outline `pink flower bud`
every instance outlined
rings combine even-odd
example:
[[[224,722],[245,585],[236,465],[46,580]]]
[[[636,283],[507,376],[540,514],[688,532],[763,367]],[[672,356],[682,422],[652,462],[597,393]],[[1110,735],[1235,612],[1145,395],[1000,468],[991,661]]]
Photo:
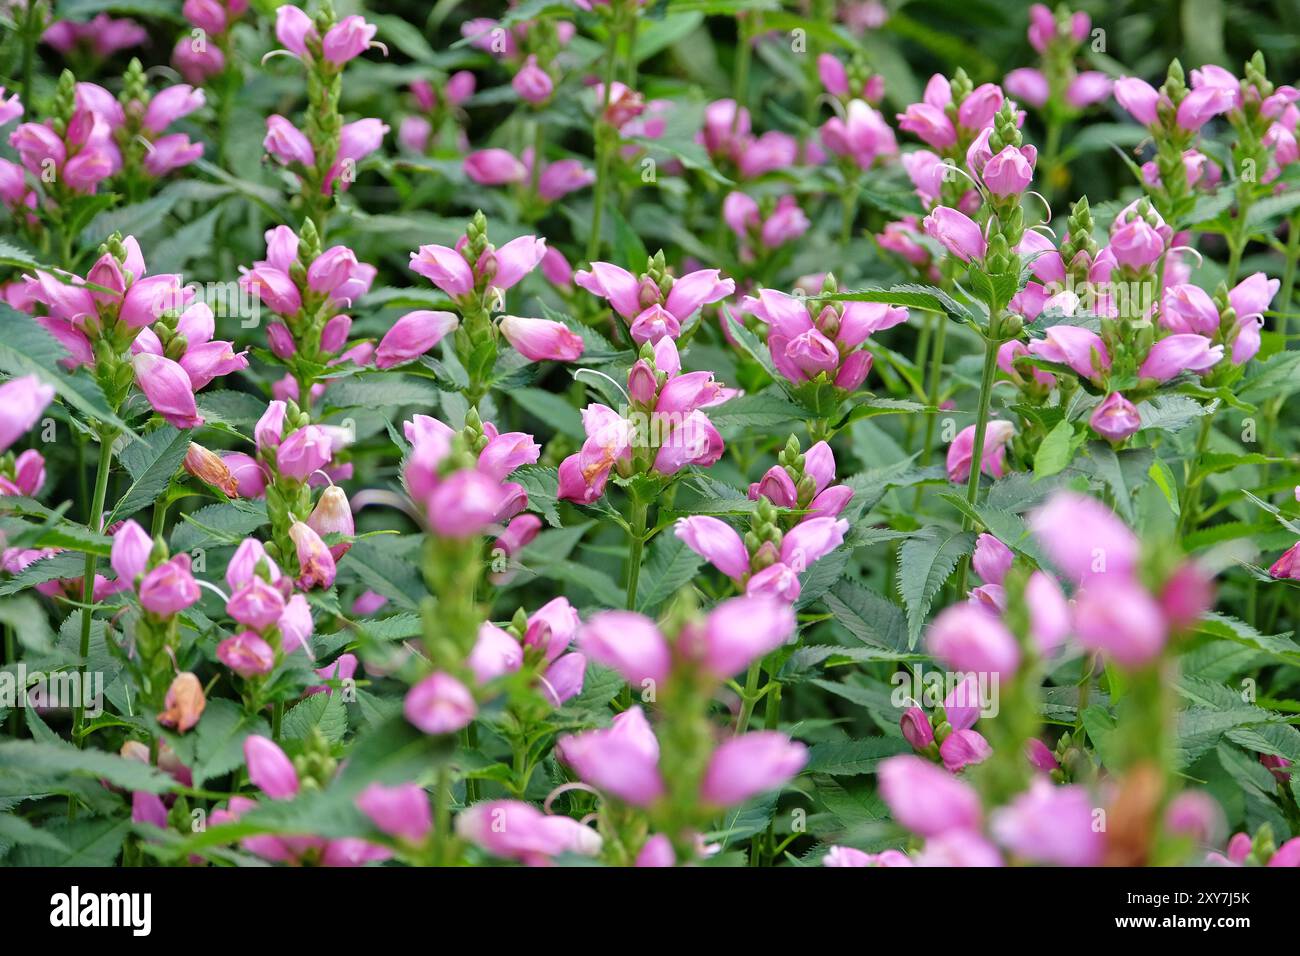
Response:
[[[530,55],[513,79],[511,85],[520,98],[531,104],[539,105],[549,100],[554,88],[554,84],[549,74],[538,66],[536,55]]]
[[[505,315],[500,321],[500,330],[513,347],[531,361],[573,361],[582,355],[584,344],[582,338],[559,321]]]
[[[184,84],[179,84],[162,90],[151,98],[142,121],[144,128],[154,133],[161,132],[177,120],[201,108],[205,102],[204,92]]]
[[[849,528],[849,521],[830,517],[816,517],[802,521],[783,537],[780,551],[781,561],[800,573],[841,545]]]
[[[190,571],[190,555],[183,553],[174,556],[146,573],[139,587],[138,594],[141,605],[149,612],[160,617],[170,617],[190,607],[200,599],[199,588]]]
[[[308,525],[300,521],[294,521],[289,530],[289,535],[295,546],[299,569],[298,585],[306,591],[315,587],[328,588],[333,584],[336,572],[335,562],[329,550],[316,532]]]
[[[608,729],[598,729],[561,738],[556,747],[557,756],[574,769],[583,781],[634,806],[649,806],[664,793],[664,784],[658,768],[659,744],[640,707],[634,706],[615,717]]]
[[[1111,442],[1120,442],[1138,432],[1141,427],[1141,420],[1137,409],[1121,394],[1117,392],[1110,394],[1094,411],[1089,420],[1089,424],[1096,433]]]
[[[424,245],[411,255],[411,269],[432,281],[436,286],[453,299],[458,299],[473,291],[475,283],[473,271],[459,251],[445,246]]]
[[[157,717],[159,723],[182,734],[196,725],[205,709],[206,703],[201,683],[192,672],[180,672],[172,681],[165,696],[164,709]]]
[[[280,590],[254,574],[238,589],[232,595],[226,605],[227,613],[239,623],[261,633],[276,624],[283,613],[285,606],[285,600]]]
[[[1002,584],[1006,574],[1014,561],[1014,553],[1004,544],[992,535],[985,533],[979,535],[972,559],[972,567],[985,583]]]
[[[987,423],[981,460],[981,472],[995,478],[1002,477],[1006,471],[1006,445],[1014,435],[1014,426],[1008,421],[994,420]],[[971,425],[959,432],[949,447],[946,460],[946,469],[950,482],[963,483],[969,478],[974,454],[975,425]]]
[[[296,430],[280,442],[276,450],[276,465],[281,475],[297,481],[306,481],[313,473],[329,464],[332,458],[333,442],[329,434],[322,426],[308,425]]]
[[[376,368],[385,369],[414,360],[434,346],[459,325],[459,318],[452,312],[418,310],[400,317],[384,336],[379,345],[375,355]]]
[[[145,572],[148,560],[153,547],[153,542],[145,531],[133,519],[127,519],[114,534],[111,552],[111,564],[120,582],[132,588],[137,578]]]
[[[1105,344],[1097,334],[1078,326],[1058,325],[1047,329],[1044,339],[1031,341],[1028,346],[1028,354],[1048,361],[1069,366],[1076,374],[1097,382],[1104,372],[1110,370],[1111,360]]]
[[[925,751],[934,741],[933,731],[929,719],[919,707],[911,707],[905,710],[900,720],[900,726],[903,736],[916,751]]]
[[[357,796],[356,805],[384,834],[415,844],[422,843],[432,831],[433,823],[427,794],[421,787],[411,782],[390,787],[379,783],[371,783]]]
[[[978,829],[981,817],[979,798],[971,787],[925,759],[915,756],[905,755],[892,757],[882,762],[878,770],[880,793],[896,820],[906,828],[924,836],[931,837],[952,831]]]
[[[1049,654],[1059,647],[1071,631],[1069,605],[1059,584],[1053,577],[1040,570],[1032,573],[1025,587],[1024,599],[1030,615],[1030,633],[1042,654]]]
[[[273,114],[266,119],[267,132],[263,142],[263,148],[279,162],[284,165],[298,164],[304,167],[311,168],[315,166],[315,154],[309,139],[287,119],[277,114]]]
[[[776,731],[760,731],[731,738],[716,749],[710,759],[700,790],[701,801],[716,806],[735,806],[761,793],[781,787],[799,772],[807,762],[807,748],[801,743],[792,741],[785,735]]]
[[[423,732],[430,734],[442,734],[453,733],[467,726],[475,717],[477,710],[473,695],[462,683],[448,673],[435,672],[414,685],[406,695],[403,709],[407,720]]]
[[[369,47],[378,30],[377,26],[367,23],[363,16],[352,15],[346,17],[328,30],[322,40],[322,52],[325,59],[336,65],[342,65],[365,52]]]
[[[1109,97],[1113,88],[1113,81],[1104,73],[1097,71],[1085,71],[1078,74],[1067,87],[1065,98],[1067,103],[1077,109],[1083,109],[1103,101]]]
[[[1179,333],[1160,340],[1153,345],[1139,370],[1139,376],[1164,382],[1185,371],[1205,373],[1224,358],[1223,345],[1213,345],[1210,339],[1200,335]]]
[[[288,274],[269,266],[256,266],[242,275],[240,281],[241,287],[256,296],[274,312],[280,315],[292,316],[302,309],[301,293]]]
[[[637,686],[649,681],[659,684],[667,678],[671,665],[670,650],[667,642],[653,622],[641,614],[629,611],[604,611],[596,614],[584,626],[579,637],[580,647],[589,659],[618,671],[626,680]]]
[[[0,454],[7,450],[35,424],[54,397],[55,391],[52,386],[44,383],[35,374],[12,379],[0,386]]]
[[[275,661],[274,651],[268,643],[252,631],[243,631],[220,642],[217,648],[217,656],[220,661],[237,674],[246,679],[267,674],[273,669]]]
[[[476,470],[462,470],[454,473],[438,484],[427,497],[427,509],[431,526],[436,533],[446,537],[464,539],[480,534],[495,521],[506,500],[506,490],[499,480]]]
[[[301,648],[310,652],[309,639],[313,632],[313,624],[310,607],[305,597],[301,594],[295,594],[287,601],[285,612],[278,623],[282,641],[282,649],[288,654]]]
[[[963,213],[951,208],[940,206],[933,210],[923,221],[923,227],[927,235],[939,242],[952,254],[963,261],[982,259],[987,252],[987,242],[977,224]]]
[[[911,132],[933,148],[943,150],[955,145],[957,141],[956,130],[944,110],[928,103],[916,103],[908,106],[905,112],[897,116],[900,129]]]
[[[952,605],[937,616],[931,625],[927,637],[927,646],[932,654],[953,670],[981,673],[996,673],[1005,679],[1014,673],[1020,663],[1020,649],[1015,639],[998,617],[978,605],[968,603]]]
[[[1003,86],[1007,92],[1018,100],[1039,109],[1046,104],[1050,94],[1050,88],[1046,76],[1039,70],[1031,68],[1018,68],[1008,73],[1004,80]]]
[[[522,182],[528,177],[528,170],[521,161],[508,151],[500,148],[490,148],[469,154],[464,161],[463,168],[468,178],[481,185],[504,185]]]
[[[299,788],[299,779],[292,763],[282,749],[269,738],[258,735],[251,735],[245,738],[243,747],[249,780],[273,800],[289,799],[297,795]]]

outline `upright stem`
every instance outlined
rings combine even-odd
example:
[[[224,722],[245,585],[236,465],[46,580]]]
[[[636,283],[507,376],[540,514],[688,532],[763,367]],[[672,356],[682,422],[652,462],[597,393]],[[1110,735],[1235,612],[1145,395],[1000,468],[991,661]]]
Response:
[[[1195,527],[1195,512],[1199,509],[1200,499],[1201,478],[1199,472],[1200,460],[1207,448],[1210,435],[1212,431],[1213,415],[1207,414],[1202,417],[1192,460],[1187,464],[1186,479],[1183,498],[1181,505],[1177,533],[1180,539],[1187,530]]]
[[[449,844],[451,781],[449,767],[445,761],[439,767],[435,787],[434,800],[433,854],[434,866],[447,866],[447,848]]]
[[[842,220],[840,238],[841,247],[846,245],[852,240],[852,228],[856,216],[859,193],[859,187],[856,180],[847,183],[842,194]]]
[[[644,546],[649,505],[633,495],[631,507],[631,535],[628,554],[626,574],[626,608],[633,611],[636,607],[639,576]]]
[[[21,31],[23,48],[22,53],[22,102],[29,117],[34,115],[32,104],[32,89],[36,43],[39,35],[38,26],[39,4],[34,0],[28,0],[25,13],[25,17]]]
[[[92,553],[87,553],[84,563],[78,673],[79,677],[78,686],[84,686],[87,660],[89,655],[93,616],[91,607],[94,596],[94,580],[97,557]],[[100,448],[94,493],[88,523],[90,530],[97,534],[101,531],[103,512],[111,466],[112,448],[115,435],[111,429],[105,428],[99,432]],[[84,727],[84,694],[79,694],[74,710],[73,737],[77,747],[83,746],[82,732]]]
[[[921,464],[928,464],[931,458],[933,434],[938,415],[937,411],[942,385],[942,376],[948,319],[946,315],[941,314],[938,318],[939,323],[934,335],[930,360],[928,391],[928,404],[935,410],[927,414],[925,441],[921,450]]]
[[[758,695],[758,685],[763,661],[760,657],[751,663],[747,672],[741,705],[737,720],[735,734],[739,736],[745,732],[751,719]]]
[[[733,133],[739,130],[741,110],[746,106],[751,57],[751,18],[757,15],[755,11],[747,11],[737,16],[737,28],[738,34],[733,79],[733,97],[736,107],[733,119]]]
[[[597,118],[595,130],[597,161],[596,181],[594,185],[592,227],[587,248],[587,262],[594,261],[600,251],[603,211],[608,186],[611,146],[612,139],[605,118],[611,96],[616,73],[618,43],[622,27],[622,17],[616,16],[611,20],[605,55],[604,91],[601,115]]]
[[[997,317],[991,317],[989,335],[984,341],[985,351],[970,468],[966,497],[968,505],[973,509],[977,501],[993,383],[997,367],[996,363],[998,347],[997,338]],[[962,561],[958,581],[958,596],[964,594],[969,561],[969,556]],[[965,513],[962,524],[963,530],[971,530],[974,520]]]

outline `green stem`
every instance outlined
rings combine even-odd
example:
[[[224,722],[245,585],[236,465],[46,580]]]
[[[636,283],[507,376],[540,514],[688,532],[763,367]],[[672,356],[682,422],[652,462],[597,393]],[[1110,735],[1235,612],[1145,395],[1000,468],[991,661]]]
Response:
[[[840,238],[840,246],[845,246],[851,241],[853,232],[853,224],[856,217],[859,193],[859,187],[856,180],[847,184],[842,194],[842,220]]]
[[[280,738],[284,711],[284,701],[275,701],[272,706],[272,719],[271,728],[272,740],[278,742]]]
[[[84,686],[87,662],[89,655],[93,616],[94,578],[97,559],[95,554],[87,552],[83,572],[83,581],[78,673],[79,677],[78,687]],[[105,428],[99,434],[100,450],[96,474],[95,488],[87,527],[96,533],[101,531],[103,512],[111,468],[112,448],[115,435],[111,429]],[[82,734],[84,723],[84,695],[79,695],[74,711],[73,733],[74,743],[79,747],[83,746]]]
[[[444,762],[439,767],[436,780],[434,797],[433,860],[435,866],[445,866],[450,862],[446,859],[449,843],[451,782],[449,766]]]
[[[22,38],[22,102],[29,117],[34,116],[32,100],[32,90],[34,69],[35,49],[39,34],[38,23],[39,7],[36,0],[28,0],[24,22],[21,32]]]
[[[746,107],[752,49],[751,36],[752,23],[750,18],[757,15],[753,12],[738,14],[737,30],[738,34],[733,75],[733,97],[736,107],[733,119],[733,134],[739,130],[741,109]]]
[[[633,611],[636,606],[639,577],[645,540],[649,505],[641,501],[634,495],[632,499],[630,519],[631,529],[626,574],[626,608]]]
[[[736,724],[735,735],[739,736],[745,732],[749,724],[758,696],[758,684],[762,668],[763,659],[757,659],[751,663],[747,672],[741,705]]]
[[[997,333],[997,321],[995,316],[990,322],[989,336],[984,339],[985,350],[972,453],[966,499],[972,511],[977,501],[982,468],[982,461],[995,373],[997,368],[996,361],[998,348]],[[958,581],[958,598],[965,593],[969,560],[968,556],[962,560]],[[963,514],[962,530],[972,530],[973,521],[969,514]]]
[[[1195,526],[1194,512],[1199,509],[1200,499],[1201,477],[1199,473],[1200,460],[1207,448],[1212,429],[1213,413],[1202,416],[1193,458],[1187,464],[1186,479],[1177,530],[1177,537],[1181,540],[1185,532]]]
[[[587,245],[587,259],[589,263],[595,260],[600,251],[602,240],[602,219],[608,185],[611,148],[613,138],[604,117],[609,105],[616,73],[618,43],[622,27],[621,18],[616,17],[610,24],[605,55],[604,92],[601,114],[596,121],[595,133],[597,161],[597,172],[594,187],[594,207],[592,217],[592,228]]]

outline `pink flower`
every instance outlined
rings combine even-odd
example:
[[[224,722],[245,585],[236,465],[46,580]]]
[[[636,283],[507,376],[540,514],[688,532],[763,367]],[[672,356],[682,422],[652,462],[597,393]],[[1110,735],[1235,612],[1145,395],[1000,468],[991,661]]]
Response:
[[[160,617],[170,617],[190,607],[199,600],[199,588],[191,573],[191,563],[189,554],[183,553],[174,556],[146,573],[140,583],[138,593],[140,603],[147,611]]]
[[[849,527],[848,521],[831,517],[817,517],[802,521],[783,537],[780,552],[781,560],[797,572],[801,572],[842,544]]]
[[[363,17],[356,15],[346,17],[328,30],[322,41],[322,52],[326,60],[336,65],[342,65],[366,51],[378,30],[377,26],[367,23]]]
[[[667,678],[671,665],[669,645],[654,623],[643,615],[629,611],[603,611],[592,616],[580,632],[579,643],[582,650],[591,660],[616,670],[633,685],[640,685],[647,681],[658,684]]]
[[[1080,73],[1072,80],[1067,88],[1065,96],[1067,103],[1077,109],[1083,109],[1109,98],[1115,83],[1105,74],[1098,71],[1085,71]]]
[[[942,108],[926,103],[916,103],[908,106],[905,112],[897,115],[899,128],[912,133],[934,148],[942,150],[957,144],[957,135],[954,126]]]
[[[389,787],[379,783],[371,783],[356,797],[356,805],[378,829],[390,836],[415,844],[423,842],[432,830],[433,824],[427,793],[419,786],[411,782]]]
[[[1043,776],[1033,779],[1028,791],[1013,800],[1008,806],[993,812],[990,823],[993,836],[1013,854],[1034,862],[1066,866],[1095,866],[1101,862],[1105,846],[1104,833],[1095,827],[1095,804],[1085,788],[1078,786],[1057,786]]]
[[[523,162],[507,151],[499,148],[491,148],[469,154],[464,161],[464,171],[469,178],[482,185],[503,185],[522,182],[527,178],[528,172]]]
[[[513,79],[511,85],[520,98],[533,105],[539,105],[549,100],[554,88],[554,84],[549,74],[538,66],[536,55],[530,55]]]
[[[1130,77],[1120,77],[1114,84],[1113,90],[1117,102],[1139,122],[1145,126],[1153,126],[1157,121],[1157,106],[1161,98],[1160,93],[1153,87],[1141,79]]]
[[[1019,194],[1027,188],[1032,180],[1037,151],[1032,145],[1019,148],[1007,146],[983,165],[980,176],[992,194],[999,196],[1006,196]]]
[[[1138,432],[1141,427],[1141,420],[1137,408],[1119,392],[1114,392],[1098,405],[1089,419],[1089,425],[1097,434],[1112,442],[1121,442]]]
[[[1218,331],[1220,323],[1219,311],[1208,294],[1197,285],[1183,283],[1166,286],[1162,299],[1161,324],[1172,331],[1180,333],[1193,333],[1211,337]]]
[[[310,168],[315,166],[315,155],[311,144],[307,137],[285,118],[277,114],[272,114],[266,120],[267,132],[263,142],[264,149],[283,165],[297,164]]]
[[[306,481],[312,474],[328,465],[332,456],[332,439],[323,427],[316,425],[308,425],[294,431],[277,446],[276,453],[276,467],[281,474],[298,482]]]
[[[582,355],[584,344],[582,338],[561,322],[550,320],[506,315],[500,320],[499,327],[504,336],[514,348],[531,361],[573,361]]]
[[[1020,101],[1034,107],[1039,108],[1046,104],[1050,94],[1049,84],[1045,75],[1039,70],[1031,68],[1017,68],[1006,75],[1003,85],[1006,91]]]
[[[395,322],[381,340],[375,354],[376,368],[386,369],[412,361],[428,351],[459,325],[459,319],[454,313],[442,311],[418,310],[404,315]]]
[[[1153,345],[1138,372],[1140,377],[1166,381],[1185,371],[1205,373],[1224,358],[1223,345],[1213,345],[1210,340],[1201,335],[1180,333],[1165,337]]]
[[[703,557],[733,580],[740,581],[748,574],[750,567],[749,555],[739,534],[722,520],[711,516],[697,515],[678,519],[674,532],[691,550]]]
[[[245,679],[270,673],[274,666],[274,651],[268,643],[252,631],[244,631],[220,642],[216,651],[218,659],[233,671]]]
[[[227,613],[239,623],[256,631],[264,631],[277,623],[285,608],[284,598],[280,590],[254,574],[248,581],[232,594],[226,605]]]
[[[435,672],[414,685],[406,695],[403,710],[407,720],[423,732],[430,734],[444,734],[453,733],[467,726],[475,717],[477,709],[472,693],[459,681],[448,673]]]
[[[951,773],[958,773],[968,766],[979,764],[992,755],[992,749],[983,736],[974,730],[962,729],[951,733],[940,746],[940,755],[945,768]]]
[[[175,427],[182,429],[194,428],[202,424],[204,420],[197,412],[192,383],[181,365],[159,355],[143,352],[134,356],[132,360],[136,382],[153,408],[166,420]]]
[[[1004,544],[991,534],[983,533],[978,537],[971,564],[976,573],[988,584],[1001,584],[1014,559],[1014,553]]]
[[[953,670],[983,673],[996,673],[1005,679],[1014,673],[1020,663],[1020,649],[1015,639],[998,617],[979,605],[966,603],[952,605],[940,613],[932,623],[927,636],[927,646],[932,654]]]
[[[1111,360],[1105,344],[1097,334],[1078,326],[1056,325],[1046,330],[1044,339],[1031,341],[1028,346],[1029,354],[1047,361],[1069,366],[1077,375],[1097,382],[1111,366]]]
[[[339,485],[330,485],[322,493],[315,507],[308,518],[308,525],[322,537],[331,534],[337,534],[349,539],[354,535],[355,531],[351,508],[346,494]],[[352,546],[351,540],[343,540],[329,547],[331,555],[337,563]]]
[[[136,579],[145,572],[149,558],[153,548],[153,541],[137,522],[129,518],[114,532],[110,561],[112,567],[120,581],[130,587],[134,587]]]
[[[0,386],[0,454],[4,453],[36,423],[55,395],[54,387],[44,383],[35,375],[27,375],[12,379]]]
[[[1132,667],[1140,666],[1154,659],[1164,646],[1168,629],[1159,605],[1143,587],[1125,578],[1107,575],[1094,577],[1076,594],[1074,612],[1074,628],[1080,643],[1089,648],[1105,652],[1122,665]]]
[[[1053,563],[1073,582],[1081,583],[1095,574],[1124,578],[1131,575],[1136,566],[1139,549],[1137,537],[1106,505],[1091,497],[1073,492],[1063,491],[1056,493],[1030,515],[1030,527]]]
[[[978,224],[962,213],[954,209],[941,206],[934,209],[923,221],[923,228],[927,235],[939,242],[952,254],[963,261],[979,260],[986,256],[988,245]]]
[[[979,826],[981,815],[979,798],[971,787],[929,761],[916,756],[904,755],[889,758],[881,763],[878,770],[880,793],[896,820],[906,828],[924,836],[931,837],[957,830],[972,830]]]
[[[419,247],[417,252],[411,254],[411,269],[432,281],[436,286],[453,299],[463,298],[474,290],[475,281],[474,272],[458,250],[434,244]]]
[[[981,472],[995,478],[1001,478],[1006,472],[1006,445],[1014,435],[1014,426],[1009,421],[993,420],[987,423],[981,460]],[[946,469],[950,481],[961,483],[968,480],[971,470],[976,426],[971,425],[959,432],[950,445],[947,455]]]
[[[782,786],[799,772],[807,762],[807,747],[776,731],[760,731],[734,737],[719,746],[710,759],[700,790],[701,799],[708,804],[724,807],[737,805],[759,794]]]
[[[1203,86],[1189,92],[1179,105],[1176,114],[1176,121],[1181,128],[1191,131],[1197,131],[1212,118],[1235,108],[1240,97],[1239,91],[1219,86]]]
[[[245,738],[243,748],[250,782],[273,800],[289,799],[297,795],[299,788],[299,779],[292,763],[282,749],[270,739],[259,735],[251,735]]]
[[[526,802],[510,800],[498,800],[474,805],[458,815],[455,823],[457,835],[494,855],[535,864],[565,853],[594,857],[600,853],[602,839],[595,830],[567,817],[545,815]]]
[[[291,526],[288,533],[295,546],[299,568],[298,585],[306,591],[315,587],[328,588],[332,585],[336,574],[336,565],[330,551],[316,532],[308,525],[301,521],[295,521]]]
[[[649,806],[664,793],[664,784],[658,768],[659,744],[640,707],[634,706],[615,717],[608,729],[598,729],[560,738],[556,747],[557,755],[587,783],[635,806]]]
[[[182,83],[167,88],[154,95],[150,100],[142,121],[144,128],[154,133],[160,132],[177,120],[201,108],[205,102],[204,92]]]
[[[929,719],[919,707],[908,707],[900,719],[900,726],[903,736],[916,751],[925,751],[934,741],[933,730]]]
[[[794,633],[796,625],[794,614],[789,604],[769,597],[744,596],[723,601],[709,614],[702,634],[684,638],[688,652],[697,658],[704,668],[719,678],[729,677],[743,670],[754,660],[781,646]]]

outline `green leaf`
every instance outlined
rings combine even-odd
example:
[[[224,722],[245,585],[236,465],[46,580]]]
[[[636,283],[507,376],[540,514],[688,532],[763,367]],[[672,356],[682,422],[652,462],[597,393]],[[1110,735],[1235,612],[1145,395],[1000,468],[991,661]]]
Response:
[[[395,372],[352,376],[337,381],[328,388],[324,398],[327,405],[336,408],[364,407],[379,408],[413,405],[434,406],[440,401],[438,389],[414,377]]]
[[[221,545],[238,545],[241,541],[268,521],[264,502],[240,499],[206,506],[192,513],[181,513],[182,522],[174,528],[170,542],[173,551],[188,551],[201,547],[213,547]]]
[[[529,510],[539,512],[550,526],[557,528],[562,526],[557,509],[558,477],[558,468],[533,465],[518,469],[510,475],[511,480],[522,485],[528,494]]]
[[[0,326],[5,330],[0,342],[0,369],[16,376],[34,374],[43,382],[52,386],[63,400],[91,420],[110,425],[123,433],[130,433],[130,429],[109,407],[103,392],[93,380],[83,373],[69,373],[58,365],[60,361],[69,357],[67,350],[32,318],[0,303]]]
[[[53,637],[45,611],[33,595],[23,594],[15,597],[0,600],[0,621],[11,628],[19,644],[27,650],[36,653],[47,653],[52,649]]]
[[[1048,434],[1039,445],[1034,458],[1034,477],[1039,480],[1060,473],[1070,462],[1073,454],[1074,438],[1074,427],[1072,422],[1063,418]]]
[[[326,740],[336,743],[342,740],[347,730],[347,711],[341,694],[336,691],[332,693],[314,693],[292,707],[284,716],[281,733],[283,737],[292,740],[306,740],[311,737],[314,730],[319,730]]]
[[[704,559],[693,551],[676,535],[666,531],[656,537],[650,549],[650,556],[641,570],[638,580],[637,608],[644,613],[653,613],[661,604],[694,578],[704,563]]]
[[[909,646],[907,622],[902,609],[884,596],[852,580],[846,579],[835,585],[822,599],[836,621],[856,639],[864,644],[891,651],[903,651]]]
[[[882,303],[942,313],[963,321],[972,317],[968,308],[937,287],[918,284],[902,284],[886,288],[873,288],[820,295],[809,297],[818,301],[854,301]]]
[[[1143,477],[1148,474],[1155,460],[1154,451],[1149,448],[1128,449],[1117,453],[1107,441],[1093,441],[1088,444],[1088,461],[1094,474],[1108,485],[1112,492],[1117,510],[1131,524],[1135,522],[1132,497],[1141,486]]]
[[[835,776],[860,775],[874,772],[881,761],[893,756],[910,752],[911,748],[902,738],[872,737],[864,739],[841,742],[818,743],[811,748],[805,773],[817,773]]]
[[[157,502],[179,470],[191,443],[189,431],[181,431],[169,425],[131,441],[119,454],[118,458],[134,479],[103,524],[107,526],[133,515],[140,510]]]
[[[45,829],[38,829],[22,818],[12,814],[0,814],[0,843],[8,843],[23,846],[32,846],[62,854],[71,854],[71,850],[59,837]]]
[[[262,716],[246,714],[238,704],[225,698],[218,698],[209,701],[196,728],[189,732],[195,737],[193,761],[190,766],[195,786],[202,787],[206,781],[230,772],[244,763],[243,744],[246,737],[255,734],[269,736],[269,728]],[[178,735],[170,734],[174,740]]]
[[[27,867],[110,867],[116,863],[131,825],[129,819],[100,818],[71,821],[55,820],[42,827],[43,832],[61,845],[58,849],[47,845],[30,845],[18,847],[8,860],[9,865]]]
[[[975,532],[937,530],[927,535],[917,535],[907,540],[899,549],[897,587],[907,609],[909,648],[915,646],[933,600],[950,576],[961,558],[971,551],[975,538]]]
[[[1154,457],[1147,473],[1161,492],[1175,517],[1179,516],[1181,512],[1177,482],[1169,465],[1162,459]]]
[[[124,789],[161,793],[171,790],[175,784],[172,778],[145,764],[97,750],[81,750],[63,741],[38,742],[31,740],[0,740],[0,777],[9,772],[20,774],[38,774],[56,779],[65,776],[101,779]]]
[[[506,394],[523,411],[534,418],[548,425],[558,433],[580,440],[585,438],[581,414],[564,396],[538,388],[530,387],[510,389]]]

